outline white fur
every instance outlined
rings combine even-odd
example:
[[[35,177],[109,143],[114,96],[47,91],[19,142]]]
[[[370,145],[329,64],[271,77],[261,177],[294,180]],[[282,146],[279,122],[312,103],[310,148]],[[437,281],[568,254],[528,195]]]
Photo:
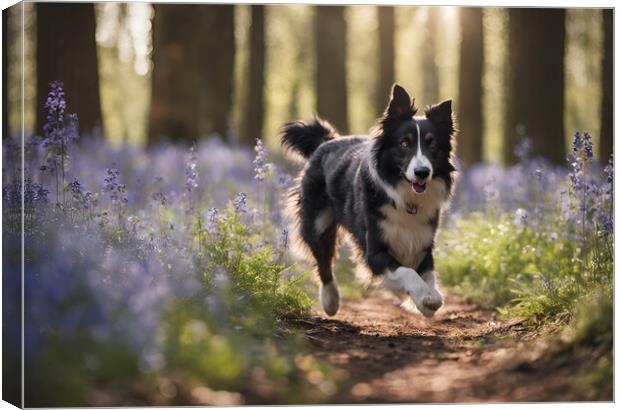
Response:
[[[403,200],[396,189],[391,185],[385,182],[378,174],[376,168],[376,164],[372,163],[368,167],[370,175],[375,184],[383,190],[386,194],[394,203],[396,207],[401,209],[405,208],[405,204]]]
[[[417,150],[415,155],[409,163],[405,172],[406,177],[411,181],[415,181],[419,179],[415,175],[415,169],[421,167],[426,167],[430,169],[430,173],[426,180],[432,180],[433,172],[433,168],[431,163],[429,159],[422,153],[421,146],[421,139],[420,130],[418,125],[416,122],[417,134]]]
[[[412,299],[417,309],[426,317],[432,317],[436,311],[441,305],[441,296],[434,288],[430,288],[427,284],[414,269],[401,266],[394,271],[389,271],[384,275],[383,284],[388,288],[393,290],[406,292]],[[440,300],[436,299],[439,294]]]
[[[315,221],[315,229],[317,234],[320,235],[325,232],[325,231],[333,222],[333,214],[330,208],[325,208],[318,216]]]
[[[320,300],[322,305],[325,312],[328,316],[334,316],[337,312],[339,308],[339,293],[337,285],[335,279],[326,285],[321,284],[320,295]]]
[[[397,291],[402,291],[406,292],[412,296],[414,300],[421,300],[429,291],[429,287],[415,270],[407,267],[402,266],[393,271],[388,271],[384,276],[383,284],[388,288]]]
[[[428,184],[426,195],[420,196],[415,195],[406,183],[399,184],[399,196],[405,201],[413,204],[418,211],[414,214],[410,214],[404,209],[396,209],[389,204],[384,205],[380,211],[386,216],[380,223],[383,239],[386,243],[392,256],[405,266],[412,268],[417,267],[424,256],[424,252],[432,243],[434,235],[433,227],[429,224],[429,220],[436,217],[439,210],[446,198],[446,187],[444,182],[440,180],[433,180]]]
[[[397,186],[398,193],[404,202],[414,204],[417,210],[416,214],[410,214],[404,209],[396,209],[390,205],[385,205],[380,209],[386,218],[380,222],[384,240],[387,244],[391,255],[403,265],[393,272],[387,272],[384,276],[384,285],[389,288],[407,292],[413,299],[418,310],[426,317],[432,317],[443,302],[442,296],[436,288],[434,272],[426,272],[423,279],[414,269],[420,264],[425,254],[425,250],[432,244],[434,233],[433,228],[429,223],[429,219],[436,217],[447,198],[447,188],[444,181],[436,179],[429,181],[425,195],[416,195],[406,183],[402,182]]]
[[[443,305],[443,296],[438,290],[436,286],[436,276],[434,271],[428,271],[421,275],[422,278],[430,288],[430,294],[426,302],[426,306],[432,306],[434,311]]]

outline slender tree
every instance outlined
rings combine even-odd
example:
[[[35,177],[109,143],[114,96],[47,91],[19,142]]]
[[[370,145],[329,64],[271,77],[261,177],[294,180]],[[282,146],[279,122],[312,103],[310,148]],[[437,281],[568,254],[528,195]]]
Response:
[[[565,17],[565,9],[541,9],[511,8],[509,12],[509,42],[507,103],[504,154],[505,162],[512,163],[517,160],[514,151],[515,144],[524,136],[530,137],[533,143],[532,154],[546,157],[555,163],[564,163],[566,153],[564,129],[564,110],[565,104],[564,91]]]
[[[438,31],[439,7],[427,7],[427,18],[425,34],[425,40],[423,46],[421,47],[423,79],[422,84],[422,102],[425,104],[433,104],[437,102],[439,98],[439,84],[437,68],[435,59],[437,54],[437,37]]]
[[[79,124],[82,137],[103,126],[102,120],[99,85],[98,64],[95,35],[95,16],[94,3],[46,3],[36,2],[36,9],[36,53],[37,103],[36,130],[41,133],[47,115],[44,106],[48,93],[49,83],[57,79],[64,83],[69,112],[76,112],[79,117]]]
[[[317,58],[316,65],[316,79],[317,113],[329,119],[341,133],[346,133],[348,129],[346,74],[346,24],[343,6],[316,6],[314,20],[315,38],[315,46]]]
[[[229,115],[232,102],[232,90],[235,46],[234,41],[234,5],[165,4],[155,3],[154,7],[153,30],[153,55],[152,92],[149,125],[149,141],[152,142],[163,136],[175,140],[193,141],[201,136],[216,133],[223,137],[228,136]]]
[[[254,143],[255,138],[261,137],[263,125],[264,107],[264,95],[265,77],[264,73],[265,57],[265,14],[263,5],[251,5],[251,25],[249,42],[250,46],[250,52],[249,63],[247,69],[247,83],[249,86],[248,95],[245,101],[245,120],[244,129],[241,135],[241,141],[250,144]]]
[[[3,124],[2,129],[2,139],[11,137],[11,132],[9,122],[10,113],[9,109],[8,88],[9,57],[9,18],[10,8],[2,10],[2,65],[3,69],[2,74],[2,101],[3,107],[2,120]]]
[[[379,67],[379,80],[377,84],[375,110],[380,113],[384,108],[389,98],[395,75],[395,47],[394,42],[395,24],[394,7],[388,6],[377,6],[378,21],[379,59],[378,63]]]
[[[203,10],[202,14],[208,29],[207,42],[207,49],[204,57],[207,61],[205,78],[208,83],[204,89],[206,113],[201,115],[200,131],[202,135],[217,134],[225,138],[229,135],[231,119],[231,109],[233,100],[234,82],[235,39],[234,32],[235,25],[233,5],[200,5]]]
[[[602,11],[603,17],[604,41],[602,69],[602,90],[601,113],[601,130],[599,148],[599,157],[602,162],[606,162],[613,151],[613,90],[614,86],[613,73],[613,9],[606,9]]]
[[[465,165],[470,165],[482,160],[482,81],[484,56],[483,51],[483,8],[468,8],[460,8],[461,43],[460,52],[459,83],[459,143],[458,147],[459,157]]]

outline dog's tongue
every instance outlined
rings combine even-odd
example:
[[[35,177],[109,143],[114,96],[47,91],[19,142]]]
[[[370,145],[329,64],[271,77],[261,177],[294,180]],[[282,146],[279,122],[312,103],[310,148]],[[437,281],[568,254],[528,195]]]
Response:
[[[416,193],[420,194],[425,192],[426,188],[426,184],[418,184],[417,182],[413,182],[412,184],[412,188]]]

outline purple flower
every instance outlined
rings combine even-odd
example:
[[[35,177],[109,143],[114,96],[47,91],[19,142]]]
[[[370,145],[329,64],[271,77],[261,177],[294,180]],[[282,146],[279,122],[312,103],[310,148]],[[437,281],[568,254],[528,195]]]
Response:
[[[613,165],[613,153],[609,156],[608,164],[605,166],[604,171],[607,175],[607,182],[611,184],[613,183],[614,166]]]
[[[189,158],[186,164],[185,171],[185,177],[186,175],[185,183],[185,187],[187,191],[191,193],[193,189],[197,187],[198,173],[196,169],[197,165],[197,157],[194,145],[189,149]]]
[[[585,131],[583,138],[583,146],[584,154],[587,159],[589,159],[593,158],[593,146],[591,137],[589,133]]]
[[[50,84],[50,90],[44,106],[47,111],[46,123],[43,126],[43,147],[57,150],[64,146],[65,148],[72,140],[79,138],[78,129],[78,119],[76,114],[65,114],[66,104],[63,82],[59,81],[55,81]]]
[[[279,247],[284,251],[288,250],[289,236],[289,232],[287,228],[284,228],[281,232],[281,233],[278,240]]]
[[[573,153],[576,154],[581,150],[583,146],[583,142],[582,140],[579,132],[576,132],[574,136],[572,145],[573,149]]]
[[[103,191],[109,193],[109,197],[113,205],[117,204],[119,201],[123,204],[127,204],[129,202],[126,193],[126,187],[124,184],[120,184],[118,180],[120,173],[117,168],[107,168],[106,171],[107,176],[104,178],[104,182]]]
[[[233,201],[234,209],[235,207],[235,212],[239,214],[242,213],[246,213],[248,212],[247,203],[247,194],[243,192],[238,193],[238,194]]]
[[[255,148],[256,156],[253,162],[254,166],[255,175],[255,179],[260,182],[264,180],[270,164],[266,163],[267,151],[261,139],[257,138]]]

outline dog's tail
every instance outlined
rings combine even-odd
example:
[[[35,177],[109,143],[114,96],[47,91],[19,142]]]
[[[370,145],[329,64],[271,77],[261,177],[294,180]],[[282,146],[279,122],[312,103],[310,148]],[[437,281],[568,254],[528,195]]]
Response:
[[[297,121],[288,123],[283,126],[281,130],[281,143],[285,150],[295,152],[305,159],[308,159],[321,144],[330,140],[336,137],[337,133],[331,124],[315,116],[313,121],[309,122]]]

